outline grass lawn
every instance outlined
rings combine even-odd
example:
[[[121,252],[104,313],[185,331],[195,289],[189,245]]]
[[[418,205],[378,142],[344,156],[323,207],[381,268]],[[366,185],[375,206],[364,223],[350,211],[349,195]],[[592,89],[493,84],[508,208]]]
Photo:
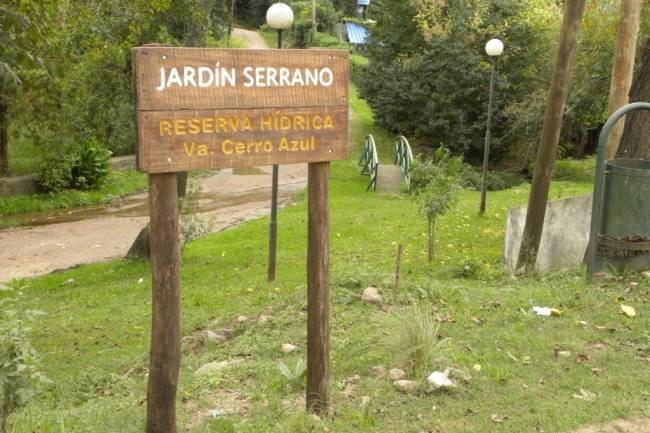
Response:
[[[581,269],[517,279],[503,274],[500,269],[506,210],[527,201],[528,185],[489,194],[487,215],[478,216],[479,193],[465,190],[457,207],[438,221],[435,260],[427,263],[425,223],[408,197],[364,193],[368,178],[357,175],[354,148],[349,160],[331,164],[332,416],[321,420],[304,414],[304,383],[280,375],[278,360],[291,367],[306,356],[306,195],[279,214],[278,280],[273,284],[266,283],[267,218],[262,218],[191,243],[184,252],[182,273],[183,353],[178,398],[179,432],[398,432],[564,432],[586,423],[648,413],[650,397],[650,280],[634,275],[587,284]],[[33,344],[42,356],[42,369],[54,384],[44,388],[30,404],[10,417],[11,433],[142,432],[144,427],[151,303],[150,273],[148,263],[117,260],[12,283],[18,309],[37,308],[48,314],[33,324]],[[449,340],[432,359],[431,368],[458,367],[473,377],[452,391],[427,393],[423,384],[429,370],[414,369],[395,345],[408,322],[411,303],[434,309],[440,336]],[[411,395],[397,392],[386,377],[375,377],[372,367],[402,367],[422,387]],[[358,149],[359,138],[371,131],[379,135],[362,100],[352,99],[351,137]],[[555,182],[550,195],[566,197],[590,192],[589,183]],[[213,360],[241,360],[210,376],[195,377],[194,370]],[[397,294],[392,289],[396,244],[403,243],[402,288]],[[361,303],[360,294],[369,285],[379,287],[385,299],[382,308]],[[231,329],[227,342],[214,343],[201,338],[203,330]],[[559,317],[539,317],[530,312],[533,305],[556,307],[566,311]],[[620,314],[620,302],[636,307],[637,317],[631,319]],[[290,342],[301,347],[296,353],[284,354],[280,345]],[[272,317],[263,324],[256,320],[262,313]],[[570,357],[557,356],[558,351],[570,351]],[[345,381],[357,373],[359,380]]]
[[[71,208],[94,204],[109,202],[123,196],[146,190],[147,186],[147,180],[146,175],[134,170],[126,170],[124,171],[111,171],[103,185],[99,189],[86,191],[76,190],[68,190],[58,193],[36,194],[26,194],[7,196],[0,196],[0,228],[18,225],[22,219],[21,214],[65,208]]]

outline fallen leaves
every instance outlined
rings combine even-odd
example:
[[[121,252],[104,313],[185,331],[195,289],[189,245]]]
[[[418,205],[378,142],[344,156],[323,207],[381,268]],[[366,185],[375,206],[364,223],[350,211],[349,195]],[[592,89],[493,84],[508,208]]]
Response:
[[[589,391],[582,388],[580,388],[579,393],[580,394],[576,393],[573,394],[573,398],[581,400],[588,402],[592,402],[596,399],[597,395],[597,394],[594,393]]]

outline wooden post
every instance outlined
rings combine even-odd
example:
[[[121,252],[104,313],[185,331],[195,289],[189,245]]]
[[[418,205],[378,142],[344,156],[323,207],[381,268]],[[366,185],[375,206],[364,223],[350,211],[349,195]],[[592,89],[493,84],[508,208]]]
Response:
[[[628,97],[633,77],[637,40],[639,31],[641,10],[643,5],[643,0],[621,0],[620,5],[619,20],[617,30],[617,41],[611,79],[609,98],[608,117],[628,103]],[[606,148],[605,161],[614,157],[619,145],[625,123],[621,121],[616,123],[610,133]]]
[[[556,63],[550,87],[541,140],[537,156],[527,211],[526,220],[516,268],[524,267],[526,271],[534,270],[542,233],[553,165],[556,157],[562,122],[570,81],[572,67],[574,60],[585,0],[565,0],[565,9]]]
[[[329,404],[330,340],[329,265],[329,177],[330,163],[326,162],[308,163],[308,243],[307,266],[308,314],[307,349],[307,375],[306,406],[308,410],[320,415],[327,414]]]
[[[399,243],[397,249],[396,267],[395,278],[395,284],[394,289],[395,295],[398,295],[400,288],[400,283],[401,261],[401,256],[403,251],[403,247],[401,243]]]
[[[180,363],[180,343],[181,339],[180,318],[180,266],[177,173],[149,174],[150,235],[152,279],[152,326],[149,377],[147,397],[147,433],[176,433],[176,395]]]

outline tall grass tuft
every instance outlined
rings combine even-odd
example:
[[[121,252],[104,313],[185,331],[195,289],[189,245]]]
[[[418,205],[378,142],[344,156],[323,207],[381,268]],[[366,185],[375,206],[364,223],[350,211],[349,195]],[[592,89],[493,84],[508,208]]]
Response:
[[[393,321],[392,328],[388,343],[398,355],[398,361],[408,363],[414,372],[428,370],[432,365],[433,359],[443,351],[448,342],[448,338],[442,338],[440,334],[440,324],[435,321],[432,312],[432,305],[428,302],[420,304],[414,304],[396,315]]]

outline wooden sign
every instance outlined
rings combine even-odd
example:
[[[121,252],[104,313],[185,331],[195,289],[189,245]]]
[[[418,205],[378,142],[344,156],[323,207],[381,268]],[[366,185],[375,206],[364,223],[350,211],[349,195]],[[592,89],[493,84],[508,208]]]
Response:
[[[138,132],[138,170],[150,173],[165,173],[189,170],[337,160],[347,158],[349,54],[346,50],[250,50],[160,47],[134,48],[134,70]]]

